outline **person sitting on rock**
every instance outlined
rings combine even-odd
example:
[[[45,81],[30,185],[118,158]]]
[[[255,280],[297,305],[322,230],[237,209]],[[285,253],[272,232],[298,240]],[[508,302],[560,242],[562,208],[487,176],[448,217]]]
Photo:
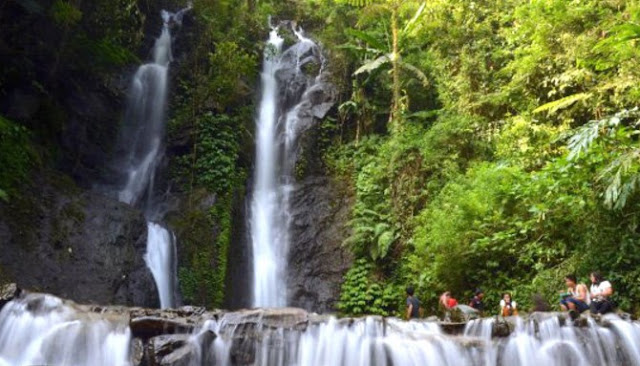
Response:
[[[589,309],[590,300],[589,291],[584,283],[577,284],[577,280],[576,275],[570,274],[564,277],[567,288],[567,292],[561,296],[560,305],[563,311],[568,311],[573,318],[575,314],[581,313]]]
[[[414,296],[414,290],[412,286],[408,286],[406,289],[407,298],[406,301],[407,308],[406,315],[407,320],[408,320],[420,317],[420,302],[418,298]]]
[[[591,300],[590,307],[591,314],[605,314],[614,310],[614,306],[609,297],[613,294],[613,288],[610,282],[604,279],[599,272],[592,272],[590,275],[590,279],[592,283],[590,291]]]
[[[451,292],[447,291],[441,295],[440,299],[440,303],[444,308],[445,310],[449,310],[453,308],[458,305],[458,303],[456,299],[451,296]]]
[[[513,302],[510,293],[504,293],[503,296],[502,300],[500,302],[501,314],[503,317],[512,316],[516,316],[518,315],[517,304],[514,300]]]
[[[484,311],[484,305],[483,301],[484,293],[481,289],[476,289],[474,293],[474,297],[470,300],[469,306],[475,309],[481,313]]]

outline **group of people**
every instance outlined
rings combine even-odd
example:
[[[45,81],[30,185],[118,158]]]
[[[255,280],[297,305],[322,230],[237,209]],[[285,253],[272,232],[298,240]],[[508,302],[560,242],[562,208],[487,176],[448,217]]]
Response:
[[[610,282],[605,279],[599,272],[592,272],[589,277],[591,285],[589,290],[584,283],[578,283],[576,276],[572,274],[565,276],[565,281],[567,288],[567,292],[561,294],[560,305],[563,311],[568,311],[573,318],[586,310],[590,310],[591,314],[605,314],[613,311],[615,306],[611,298],[613,294],[613,288]]]
[[[591,314],[605,314],[613,311],[615,306],[610,297],[613,295],[613,288],[610,282],[604,279],[602,275],[598,272],[592,272],[589,277],[591,282],[591,287],[588,289],[586,285],[582,283],[578,283],[576,276],[572,274],[565,276],[564,280],[568,290],[560,295],[560,308],[564,311],[568,311],[570,316],[574,318],[586,310],[590,310]],[[406,290],[407,296],[407,310],[406,315],[407,319],[417,318],[422,316],[421,311],[420,302],[414,295],[414,289],[408,286]],[[518,316],[518,311],[517,304],[512,298],[510,293],[504,293],[500,302],[500,315],[505,316]],[[468,306],[476,310],[481,313],[485,312],[484,293],[481,289],[475,289],[473,298],[470,301]],[[452,297],[451,292],[447,291],[440,296],[439,306],[446,311],[450,310],[458,306],[458,301]]]
[[[500,310],[500,315],[505,316],[518,316],[518,311],[517,304],[512,298],[510,293],[506,292],[503,294],[499,304]],[[483,303],[484,293],[481,289],[476,289],[473,297],[470,301],[468,306],[476,310],[481,313],[483,313],[485,308]]]

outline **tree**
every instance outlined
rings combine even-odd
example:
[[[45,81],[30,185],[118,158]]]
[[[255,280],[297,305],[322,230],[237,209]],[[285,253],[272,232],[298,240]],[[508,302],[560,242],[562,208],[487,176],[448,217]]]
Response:
[[[389,14],[391,35],[385,34],[387,39],[391,38],[391,44],[378,39],[373,35],[363,31],[354,29],[348,30],[348,34],[366,44],[365,62],[354,72],[354,76],[372,72],[386,65],[391,65],[392,85],[392,95],[389,122],[393,131],[400,127],[400,119],[405,108],[401,93],[402,86],[400,76],[401,69],[410,73],[424,84],[429,84],[426,75],[418,68],[402,60],[402,47],[414,31],[427,3],[423,1],[418,7],[412,18],[405,22],[404,27],[400,27],[399,13],[406,7],[415,6],[417,2],[406,0],[340,0],[350,5],[363,7],[370,11]]]

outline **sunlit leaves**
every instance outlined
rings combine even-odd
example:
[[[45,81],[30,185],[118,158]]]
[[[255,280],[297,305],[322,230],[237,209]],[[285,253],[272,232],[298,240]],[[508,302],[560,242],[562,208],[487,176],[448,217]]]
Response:
[[[579,101],[583,101],[588,99],[592,97],[592,94],[588,93],[578,93],[562,98],[558,100],[547,103],[533,110],[533,113],[538,113],[546,111],[551,115],[560,110],[568,107]]]
[[[638,108],[633,108],[635,109],[621,111],[610,117],[599,120],[590,121],[590,122],[576,129],[575,134],[569,138],[568,142],[569,152],[568,159],[572,160],[585,153],[598,137],[603,136],[615,137],[614,136],[623,119],[637,119],[632,123],[637,126],[638,122]]]
[[[356,76],[365,72],[369,73],[375,70],[376,70],[383,65],[390,62],[390,59],[388,55],[384,55],[374,59],[366,62],[355,71],[353,75]]]

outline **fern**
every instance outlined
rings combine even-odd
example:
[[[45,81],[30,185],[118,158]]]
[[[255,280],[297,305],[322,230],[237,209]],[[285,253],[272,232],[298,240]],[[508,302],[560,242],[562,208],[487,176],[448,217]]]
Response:
[[[547,103],[535,109],[532,113],[538,113],[542,112],[547,111],[549,115],[553,114],[559,110],[567,108],[579,101],[583,101],[592,97],[592,93],[579,93],[577,94],[571,95],[552,102]]]

